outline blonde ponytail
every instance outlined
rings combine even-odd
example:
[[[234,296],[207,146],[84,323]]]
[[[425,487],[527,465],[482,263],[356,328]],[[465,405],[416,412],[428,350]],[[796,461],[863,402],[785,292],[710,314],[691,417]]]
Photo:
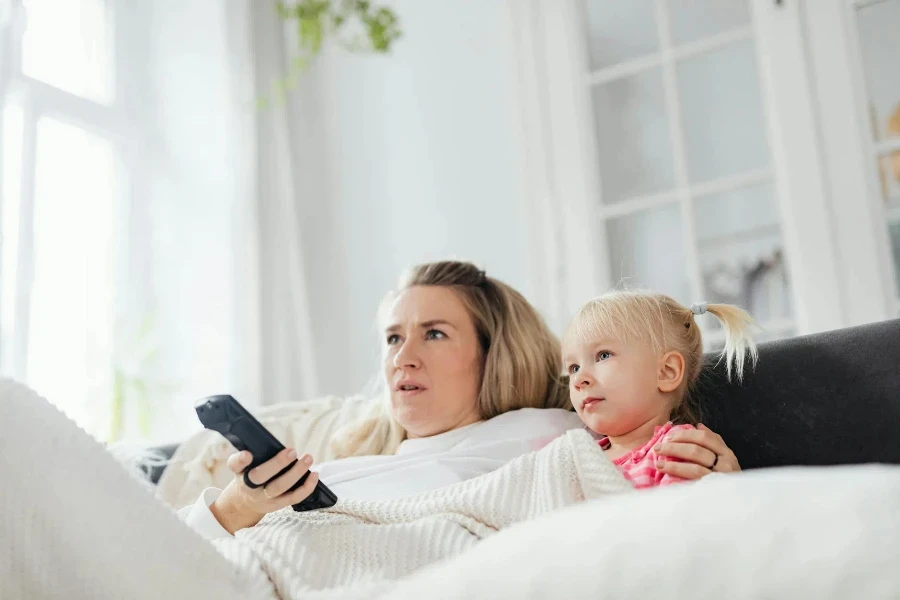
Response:
[[[733,371],[738,382],[743,380],[744,368],[749,355],[751,367],[755,369],[758,359],[758,352],[755,342],[752,337],[752,330],[755,325],[753,318],[744,310],[736,306],[727,304],[708,304],[705,309],[721,322],[725,336],[725,345],[719,357],[725,359],[727,376],[730,381]]]

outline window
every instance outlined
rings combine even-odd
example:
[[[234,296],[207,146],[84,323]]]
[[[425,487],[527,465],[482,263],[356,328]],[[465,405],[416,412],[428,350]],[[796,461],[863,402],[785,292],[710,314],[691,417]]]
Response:
[[[539,277],[555,280],[559,294],[547,297],[551,312],[563,323],[585,299],[621,282],[667,293],[686,305],[699,300],[730,302],[747,308],[763,324],[765,339],[815,332],[886,318],[881,299],[879,244],[869,218],[852,203],[861,186],[836,185],[832,175],[845,176],[861,153],[845,139],[822,146],[822,122],[831,128],[849,120],[826,106],[828,99],[855,89],[847,80],[822,91],[821,82],[833,77],[835,56],[806,46],[808,36],[827,47],[836,30],[809,25],[839,5],[850,7],[849,0],[774,2],[767,0],[636,0],[624,3],[595,0],[524,3],[515,14],[522,73],[525,127],[533,153],[528,156],[533,201],[544,214],[556,215],[550,224],[536,223],[534,229],[556,253],[539,266]],[[714,317],[700,319],[712,348],[723,336]],[[893,139],[878,146],[880,160],[896,150]],[[858,243],[835,243],[835,238],[850,238],[851,229]],[[882,5],[886,0],[856,3]],[[847,192],[839,206],[832,201]]]
[[[0,371],[27,383],[101,439],[109,433],[108,410],[97,410],[113,399],[113,372],[115,301],[122,213],[127,165],[120,162],[130,135],[116,91],[115,64],[115,13],[107,0],[12,0],[5,10],[5,26],[0,24],[0,54],[5,62],[0,68],[2,187],[0,252]]]
[[[609,286],[620,282],[665,292],[688,306],[699,299],[737,304],[748,309],[771,336],[785,336],[795,331],[788,270],[784,256],[775,173],[772,168],[753,23],[748,0],[637,0],[627,3],[587,0],[583,3],[587,70],[583,76],[592,107],[595,165],[599,183],[594,200],[594,218],[605,235]],[[700,320],[710,334],[706,339],[713,344],[721,334],[715,318]]]
[[[865,82],[866,103],[871,134],[872,168],[878,171],[878,191],[888,229],[896,288],[900,291],[900,79],[897,74],[900,57],[900,37],[896,33],[900,25],[900,0],[863,1],[857,0],[853,5],[861,68]],[[897,313],[900,314],[900,296],[897,300]]]

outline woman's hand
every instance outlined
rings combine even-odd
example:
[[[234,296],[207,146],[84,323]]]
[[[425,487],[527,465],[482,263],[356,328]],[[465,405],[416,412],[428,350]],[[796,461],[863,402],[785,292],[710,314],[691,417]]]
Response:
[[[739,472],[741,468],[735,455],[719,435],[700,423],[697,429],[687,430],[677,430],[667,435],[664,442],[653,447],[657,454],[682,460],[683,462],[661,460],[656,463],[657,470],[666,474],[690,480],[700,479],[713,472]]]
[[[235,477],[210,507],[212,514],[229,533],[234,534],[237,530],[253,526],[259,522],[266,514],[300,502],[307,498],[314,490],[318,480],[318,473],[312,472],[302,486],[291,492],[286,493],[306,472],[312,463],[312,457],[307,454],[296,460],[295,450],[285,449],[270,460],[252,469],[247,475],[250,481],[260,487],[251,488],[244,481],[243,472],[252,463],[252,455],[246,451],[235,453],[228,458],[228,465]],[[262,484],[272,478],[295,460],[295,464],[282,475],[263,486]]]

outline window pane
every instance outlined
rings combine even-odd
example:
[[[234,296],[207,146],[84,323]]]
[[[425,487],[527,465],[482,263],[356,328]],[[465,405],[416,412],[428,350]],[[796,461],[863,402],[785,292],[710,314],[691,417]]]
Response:
[[[881,157],[879,161],[879,173],[883,196],[885,203],[896,206],[900,206],[900,150]]]
[[[677,44],[694,41],[732,30],[749,26],[751,22],[750,10],[748,0],[668,0],[668,10],[673,43]]]
[[[77,127],[46,118],[38,122],[34,217],[34,252],[35,264],[28,335],[27,382],[66,412],[90,432],[98,435],[105,431],[104,424],[96,420],[107,414],[111,398],[114,285],[116,163],[111,143]]]
[[[863,66],[868,92],[869,108],[872,114],[873,126],[876,140],[900,137],[900,65],[900,0],[888,0],[884,2],[870,4],[858,10],[857,19]]]
[[[596,70],[659,51],[659,45],[655,12],[655,0],[630,0],[626,2],[611,2],[607,0],[587,0],[586,11],[588,23],[588,39],[591,69]]]
[[[104,103],[111,103],[113,95],[112,31],[107,17],[106,0],[25,0],[27,19],[22,45],[22,73],[74,94]]]
[[[776,193],[773,184],[763,184],[694,199],[694,223],[706,299],[711,302],[721,302],[735,304],[749,311],[757,321],[763,324],[791,319],[792,313],[787,274],[783,257],[780,221],[776,203]],[[704,324],[712,329],[720,329],[719,321],[711,316]]]
[[[613,203],[639,196],[670,190],[674,187],[674,174],[669,123],[666,109],[661,70],[655,68],[640,74],[596,86],[593,92],[593,101],[596,124],[597,145],[602,185],[602,198],[604,203]]]
[[[764,325],[773,321],[789,320],[793,314],[788,275],[785,263],[780,232],[775,232],[765,237],[746,237],[736,236],[730,240],[718,240],[714,243],[704,242],[699,244],[700,264],[707,301],[735,304],[749,311],[756,320]]]
[[[889,222],[889,233],[891,242],[894,265],[895,276],[898,288],[900,288],[900,213],[898,213],[894,219]]]
[[[662,208],[643,211],[635,214],[608,220],[607,233],[610,261],[610,271],[614,282],[622,280],[630,287],[642,287],[670,295],[680,302],[691,304],[684,252],[679,204],[673,204]]]
[[[15,320],[19,215],[23,132],[23,112],[19,106],[11,103],[3,108],[3,152],[2,177],[3,187],[0,191],[0,219],[2,226],[0,233],[0,252],[2,256],[0,276],[0,373],[13,376],[19,376],[12,361]]]
[[[753,43],[748,41],[713,50],[681,61],[676,65],[685,139],[685,150],[691,182],[702,182],[766,167],[769,163],[769,157]]]
[[[773,185],[765,184],[736,189],[728,192],[695,198],[693,203],[694,213],[695,233],[699,243],[714,243],[718,240],[729,239],[738,236],[765,236],[779,231],[780,220],[775,199],[775,191]]]

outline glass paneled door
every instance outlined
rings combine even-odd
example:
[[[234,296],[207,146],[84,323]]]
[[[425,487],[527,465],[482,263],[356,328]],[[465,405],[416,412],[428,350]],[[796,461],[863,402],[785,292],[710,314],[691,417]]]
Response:
[[[595,215],[606,238],[609,284],[651,288],[668,294],[685,304],[702,301],[735,303],[748,309],[763,326],[765,337],[785,337],[795,332],[789,271],[784,252],[781,220],[758,62],[757,40],[748,0],[630,0],[626,2],[582,0],[587,71],[583,82],[591,100],[595,166],[598,180]],[[711,347],[722,341],[716,322],[711,317],[703,322]]]
[[[857,0],[851,4],[859,51],[857,58],[865,83],[865,107],[871,131],[871,155],[868,159],[872,168],[877,170],[877,191],[889,234],[893,272],[897,289],[900,290],[900,0]],[[900,315],[900,297],[898,297],[896,310]]]

